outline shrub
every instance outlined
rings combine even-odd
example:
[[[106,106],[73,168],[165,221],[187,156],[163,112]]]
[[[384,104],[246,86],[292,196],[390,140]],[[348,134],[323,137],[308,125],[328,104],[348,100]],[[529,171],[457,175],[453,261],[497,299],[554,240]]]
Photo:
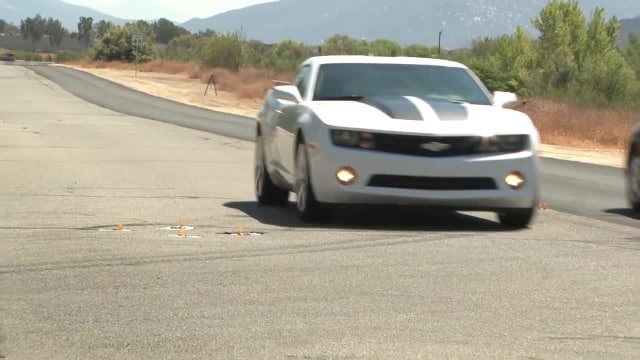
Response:
[[[60,51],[56,53],[55,60],[58,63],[64,63],[77,62],[83,59],[83,55],[81,53],[73,51]]]

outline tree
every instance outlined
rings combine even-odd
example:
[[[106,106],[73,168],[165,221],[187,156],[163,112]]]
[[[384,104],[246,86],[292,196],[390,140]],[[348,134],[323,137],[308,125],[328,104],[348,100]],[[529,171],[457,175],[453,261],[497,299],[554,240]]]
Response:
[[[201,30],[196,34],[194,34],[198,37],[210,37],[215,36],[218,34],[215,30],[209,29],[207,27],[207,29],[203,31]]]
[[[179,36],[189,34],[187,30],[181,27],[177,26],[171,21],[165,18],[162,18],[157,21],[153,22],[151,25],[156,36],[156,40],[158,43],[167,45],[171,40]]]
[[[573,95],[583,102],[592,105],[608,106],[619,105],[624,105],[630,103],[637,89],[635,74],[620,52],[616,51],[609,51],[598,57],[589,56],[582,67],[582,71],[576,76],[576,82],[572,84],[571,91]]]
[[[45,31],[49,38],[49,42],[51,46],[54,51],[59,47],[64,37],[68,35],[68,31],[64,27],[61,21],[53,18],[48,18],[45,27]]]
[[[94,48],[94,59],[102,61],[122,61],[133,62],[137,59],[141,62],[146,62],[152,60],[155,56],[153,33],[149,29],[141,28],[137,25],[133,24],[129,24],[122,27],[111,27],[103,37],[102,39],[98,40]],[[143,34],[143,42],[141,46],[136,49],[133,45],[132,40],[132,35],[138,33]]]
[[[13,24],[6,21],[2,19],[0,19],[0,33],[7,33],[11,34],[16,33],[20,31],[18,27]]]
[[[343,34],[336,34],[325,41],[322,47],[322,55],[365,55],[369,52],[368,43],[363,40],[358,40]]]
[[[186,34],[174,38],[166,46],[167,58],[170,58],[182,61],[195,61],[200,59],[202,50],[204,46],[205,39],[194,35]]]
[[[587,39],[586,26],[586,20],[576,1],[570,1],[550,0],[546,7],[541,10],[539,16],[531,20],[534,27],[540,32],[539,43],[538,63],[543,71],[542,82],[550,85],[556,89],[567,89],[576,73],[584,55],[583,49]]]
[[[369,44],[369,52],[377,56],[390,56],[392,57],[401,55],[402,51],[402,47],[396,42],[390,40],[384,39],[377,39]]]
[[[497,52],[498,44],[498,39],[486,37],[481,39],[477,38],[471,41],[470,54],[473,58],[487,60]]]
[[[93,36],[93,18],[89,17],[81,16],[77,25],[78,33],[78,39],[83,49],[88,49],[91,43]]]
[[[293,70],[298,68],[303,60],[310,56],[310,50],[303,43],[291,40],[286,40],[280,42],[273,46],[269,52],[267,65],[271,68],[278,70]]]
[[[632,67],[636,74],[636,78],[640,81],[640,37],[634,33],[630,33],[628,37],[628,41],[629,43],[625,49],[624,54],[628,64]]]
[[[620,32],[620,24],[618,19],[614,16],[608,21],[605,20],[604,9],[599,7],[595,9],[595,10],[587,26],[587,38],[585,42],[585,56],[589,56],[589,54],[603,54],[611,50],[615,50],[618,46],[618,40]]]
[[[532,68],[535,60],[535,50],[533,40],[529,33],[522,26],[518,26],[514,35],[504,35],[499,37],[496,42],[495,52],[490,57],[490,61],[494,63],[494,68],[513,73],[523,74],[525,70]]]
[[[239,71],[243,58],[243,37],[239,31],[236,31],[231,33],[214,36],[206,40],[202,55],[202,62],[207,65],[213,67],[219,67],[231,70],[235,72]]]
[[[36,51],[37,45],[41,40],[45,33],[46,29],[46,20],[38,13],[34,18],[28,17],[21,21],[20,30],[25,40],[26,39],[31,39],[33,51]]]
[[[243,56],[243,66],[258,68],[262,68],[267,67],[269,62],[268,60],[269,52],[271,48],[269,45],[265,44],[260,41],[256,40],[252,40],[244,43]]]
[[[115,25],[114,23],[103,20],[101,20],[94,24],[93,29],[96,39],[100,39],[104,37],[109,29]]]
[[[535,27],[540,31],[538,61],[538,65],[543,69],[540,84],[549,84],[552,91],[570,95],[584,103],[609,105],[625,101],[635,93],[636,83],[633,71],[620,50],[618,44],[620,26],[616,17],[606,20],[603,9],[599,7],[595,9],[588,22],[575,1],[567,1],[551,0],[541,12],[539,17],[532,20]]]
[[[430,48],[424,45],[418,44],[414,44],[407,46],[403,49],[403,53],[405,56],[414,57],[421,57],[425,58],[430,57],[432,56],[432,52]]]

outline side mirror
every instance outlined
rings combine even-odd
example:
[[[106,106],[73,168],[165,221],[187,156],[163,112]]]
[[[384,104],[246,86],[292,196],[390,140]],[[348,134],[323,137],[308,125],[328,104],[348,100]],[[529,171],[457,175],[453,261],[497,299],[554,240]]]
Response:
[[[518,97],[515,93],[498,91],[493,92],[493,100],[494,106],[501,107],[515,103],[518,101]]]
[[[273,87],[273,95],[276,99],[291,102],[298,103],[302,101],[302,97],[297,87],[293,85],[281,85]]]

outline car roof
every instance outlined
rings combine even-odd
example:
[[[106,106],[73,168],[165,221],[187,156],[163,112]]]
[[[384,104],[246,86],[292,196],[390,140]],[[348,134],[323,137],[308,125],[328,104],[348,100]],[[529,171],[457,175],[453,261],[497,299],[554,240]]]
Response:
[[[458,62],[447,60],[433,58],[411,57],[398,56],[396,57],[376,56],[357,55],[326,55],[322,56],[317,56],[309,58],[302,63],[305,65],[338,64],[343,63],[356,63],[379,64],[398,64],[421,65],[432,65],[453,67],[464,68],[468,68],[463,64]]]

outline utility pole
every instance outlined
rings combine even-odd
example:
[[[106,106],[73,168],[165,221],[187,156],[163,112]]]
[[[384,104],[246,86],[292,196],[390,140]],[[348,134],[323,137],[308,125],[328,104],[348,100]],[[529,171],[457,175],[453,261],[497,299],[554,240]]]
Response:
[[[442,31],[439,31],[438,44],[438,54],[440,57],[441,49],[441,39]]]

